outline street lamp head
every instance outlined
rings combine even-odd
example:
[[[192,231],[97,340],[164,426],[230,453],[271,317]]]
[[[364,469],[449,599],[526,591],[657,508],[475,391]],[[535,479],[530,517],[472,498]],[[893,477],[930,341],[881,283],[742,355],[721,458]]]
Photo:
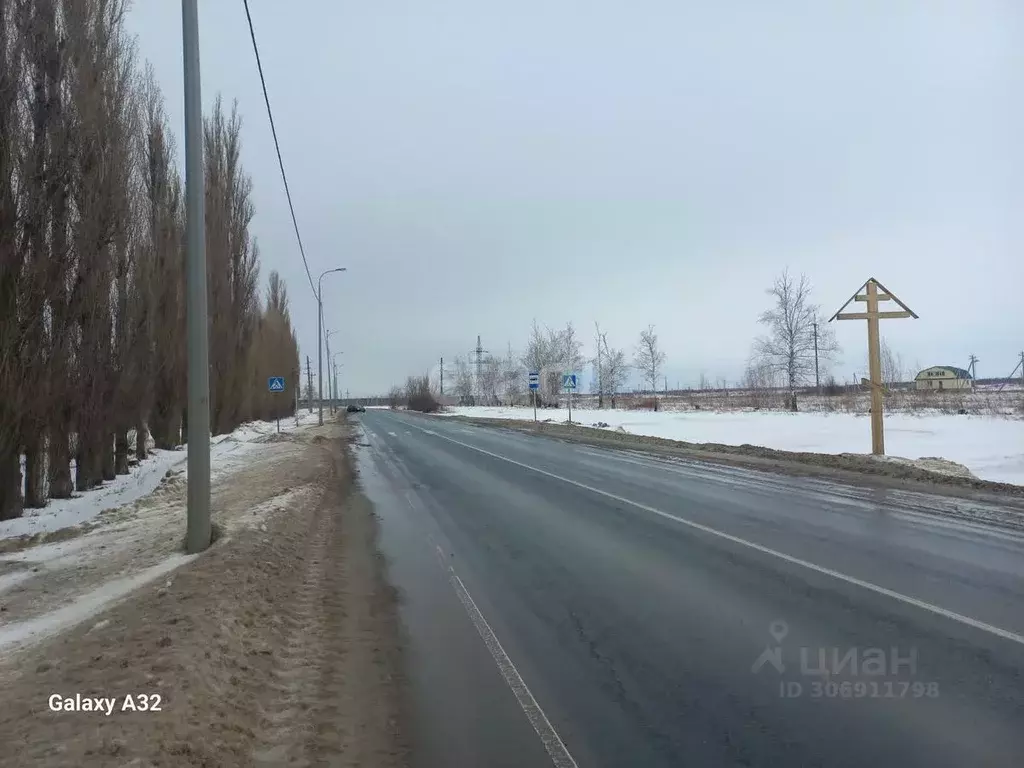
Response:
[[[336,268],[330,269],[324,271],[319,275],[317,283],[317,298],[319,303],[320,287],[323,277],[328,274],[347,271],[347,268],[343,267]]]

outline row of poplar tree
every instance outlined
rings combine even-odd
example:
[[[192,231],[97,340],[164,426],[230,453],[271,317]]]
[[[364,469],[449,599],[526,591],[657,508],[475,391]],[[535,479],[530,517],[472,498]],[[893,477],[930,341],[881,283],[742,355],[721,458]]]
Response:
[[[124,29],[128,0],[0,0],[0,520],[20,516],[25,506],[40,507],[128,472],[133,461],[145,459],[150,436],[157,448],[172,448],[185,441],[187,376],[185,339],[184,192],[175,143],[151,67],[141,64],[135,41]],[[294,396],[267,393],[266,376],[297,371],[299,353],[289,317],[286,288],[275,272],[270,275],[264,299],[259,292],[259,249],[248,228],[254,215],[251,180],[240,163],[240,120],[234,108],[227,114],[219,98],[204,124],[212,432],[220,435],[251,419],[272,419],[292,413]]]

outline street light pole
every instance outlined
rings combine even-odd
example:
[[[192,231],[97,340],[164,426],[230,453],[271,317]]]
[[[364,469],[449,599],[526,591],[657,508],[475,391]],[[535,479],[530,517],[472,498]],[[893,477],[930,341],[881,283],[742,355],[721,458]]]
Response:
[[[188,370],[187,398],[188,406],[187,443],[188,448],[187,519],[186,549],[189,554],[195,554],[208,548],[211,542],[210,503],[210,439],[207,271],[205,247],[205,194],[198,15],[198,0],[182,0],[182,15],[186,188],[186,220],[187,348]]]
[[[337,357],[344,353],[339,351],[332,356],[333,372],[333,381],[334,399],[340,401],[340,394],[338,388],[338,380],[337,382],[338,368]]]
[[[318,351],[317,355],[318,359],[318,392],[319,406],[318,423],[323,427],[323,369],[322,352],[324,344],[322,325],[323,316],[322,297],[322,281],[324,276],[331,273],[347,271],[345,267],[326,270],[319,275],[317,286],[318,318]]]
[[[335,401],[337,394],[332,385],[331,368],[331,362],[333,359],[329,344],[330,337],[339,331],[326,330],[324,336],[325,340],[325,344],[328,360],[328,398],[331,404],[329,409],[332,415],[335,411]]]

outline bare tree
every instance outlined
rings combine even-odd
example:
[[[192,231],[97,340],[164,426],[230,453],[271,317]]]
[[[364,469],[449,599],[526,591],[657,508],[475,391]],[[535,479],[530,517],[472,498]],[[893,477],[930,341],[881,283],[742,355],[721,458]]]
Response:
[[[135,315],[140,334],[150,342],[140,351],[139,377],[150,381],[149,392],[140,387],[139,422],[136,431],[136,454],[139,459],[145,458],[147,425],[157,448],[170,449],[181,443],[186,378],[184,340],[185,336],[182,183],[176,169],[173,137],[168,126],[163,97],[156,84],[153,69],[148,67],[144,84],[145,124],[141,132],[140,171],[143,181],[145,208],[143,231],[139,241],[147,268],[141,275]]]
[[[880,355],[882,382],[887,388],[891,388],[903,382],[907,374],[907,370],[902,357],[899,353],[895,353],[883,337],[880,344]]]
[[[438,411],[440,406],[430,385],[429,375],[409,376],[405,388],[407,409],[428,413]]]
[[[550,332],[551,338],[551,346],[555,351],[558,369],[551,372],[552,383],[556,389],[562,389],[562,373],[577,373],[581,371],[586,362],[582,352],[583,345],[572,323],[568,322],[566,326],[558,331]],[[569,391],[569,397],[572,398],[573,393]]]
[[[206,156],[206,236],[210,283],[211,336],[210,340],[211,380],[211,427],[214,435],[228,432],[251,416],[251,362],[248,355],[258,316],[257,288],[259,255],[258,247],[250,238],[248,228],[254,213],[251,197],[252,181],[241,165],[241,120],[235,104],[230,115],[225,114],[220,97],[215,100],[212,114],[205,122],[204,144]]]
[[[535,320],[525,353],[522,359],[523,365],[530,371],[534,371],[540,374],[539,390],[535,392],[539,404],[543,404],[547,397],[554,396],[558,387],[552,388],[550,373],[556,364],[556,353],[551,344],[549,334],[545,334]]]
[[[391,409],[396,409],[401,405],[405,398],[405,392],[401,386],[395,385],[390,388],[388,395],[388,404]]]
[[[494,355],[490,354],[483,359],[480,374],[479,388],[484,404],[494,404],[498,401],[498,397],[503,388],[504,380],[504,370],[502,360]]]
[[[523,371],[522,366],[517,359],[509,345],[506,357],[502,361],[502,375],[504,392],[509,404],[513,405],[521,394],[523,390],[525,375]]]
[[[17,4],[9,0],[0,0],[0,393],[0,482],[0,521],[20,516],[22,509],[20,454],[21,421],[26,393],[23,387],[21,362],[22,352],[22,339],[17,310],[24,287],[22,260],[18,245],[22,227],[21,184],[22,178],[19,161],[26,132],[19,97],[19,86],[23,77],[22,36],[14,25]]]
[[[605,396],[610,397],[612,409],[614,408],[617,394],[625,384],[628,374],[629,367],[625,358],[625,352],[620,349],[610,347],[607,340],[607,334],[599,329],[599,325],[595,322],[595,344],[597,351],[593,361],[599,396],[599,407],[603,409]]]
[[[461,404],[473,404],[474,386],[474,376],[469,363],[464,356],[455,356],[453,362],[454,374],[453,379],[452,390],[459,399]]]
[[[754,357],[749,361],[743,377],[742,385],[752,399],[753,405],[757,408],[767,408],[771,403],[779,383],[780,377],[777,371],[770,365]]]
[[[582,344],[572,324],[568,323],[563,329],[555,330],[546,327],[542,329],[535,321],[522,363],[531,371],[537,371],[540,375],[540,389],[538,393],[539,402],[556,399],[562,388],[562,374],[569,371],[578,371],[586,364],[582,352]]]
[[[128,0],[0,0],[0,520],[22,514],[21,453],[26,457],[25,488],[29,504],[41,506],[51,497],[70,497],[74,485],[82,492],[129,469],[129,434],[135,432],[136,458],[144,460],[149,429],[160,448],[178,444],[185,419],[181,395],[185,389],[181,184],[162,100],[151,75],[140,78],[134,39],[124,30]],[[257,296],[258,251],[249,234],[251,182],[239,164],[240,118],[225,116],[219,102],[207,122],[207,240],[210,267],[214,412],[216,428],[226,432],[248,417],[268,418],[292,407],[293,397],[269,397],[259,382],[261,370],[288,377],[298,370],[297,347],[288,316],[284,284],[273,275],[265,309]]]
[[[659,347],[658,338],[653,325],[649,325],[647,329],[641,332],[639,341],[634,356],[634,365],[641,372],[644,381],[650,388],[654,395],[655,410],[658,410],[657,389],[666,355]]]
[[[130,198],[136,79],[134,43],[124,30],[125,1],[84,2],[64,4],[74,60],[70,77],[70,95],[75,106],[73,187],[72,200],[77,216],[72,226],[72,245],[77,257],[77,276],[68,307],[78,327],[77,345],[72,351],[72,381],[65,396],[74,404],[76,488],[82,492],[114,476],[114,435],[121,375],[116,356],[116,282],[119,265],[127,269],[125,250],[130,244],[132,220]]]
[[[626,360],[625,350],[618,348],[608,346],[606,335],[602,335],[602,361],[604,368],[603,380],[605,388],[611,398],[611,407],[615,409],[617,396],[625,385],[629,374],[629,365]]]
[[[823,320],[819,307],[810,301],[811,285],[805,274],[795,279],[787,269],[775,279],[774,284],[767,292],[773,299],[773,306],[761,314],[759,322],[768,327],[768,334],[754,341],[754,356],[759,364],[781,374],[789,391],[789,409],[797,410],[796,390],[813,376],[815,368],[815,327],[817,323],[817,352],[819,361],[831,361],[840,350],[833,331]]]
[[[58,157],[65,148],[52,141],[59,129],[60,113],[50,108],[50,100],[64,88],[57,40],[61,36],[59,16],[53,0],[41,0],[23,6],[16,29],[23,41],[24,65],[31,87],[31,97],[26,94],[28,123],[22,152],[21,185],[22,194],[20,256],[22,275],[15,322],[20,326],[21,350],[18,361],[22,379],[18,384],[31,394],[22,401],[17,440],[25,454],[25,486],[24,503],[32,508],[45,505],[44,448],[43,437],[49,410],[49,400],[56,394],[50,384],[47,370],[52,337],[45,321],[52,270],[48,231],[56,191],[62,180],[56,177],[60,164]]]
[[[298,346],[291,324],[287,287],[276,271],[272,271],[268,277],[265,301],[259,320],[253,346],[252,357],[256,364],[255,381],[264,382],[275,376],[285,376],[285,391],[273,394],[262,387],[253,397],[254,416],[261,419],[270,420],[290,415],[294,409],[296,378],[299,368]]]
[[[582,353],[583,344],[573,325],[570,321],[565,327],[553,333],[552,340],[557,352],[558,362],[564,368],[565,372],[578,372],[585,366],[585,359]]]

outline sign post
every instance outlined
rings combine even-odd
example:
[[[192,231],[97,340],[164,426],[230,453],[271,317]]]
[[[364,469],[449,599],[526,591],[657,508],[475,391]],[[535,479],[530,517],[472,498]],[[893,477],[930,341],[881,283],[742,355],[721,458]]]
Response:
[[[285,377],[268,377],[268,391],[272,393],[281,393],[285,392]],[[277,432],[280,433],[280,416],[278,413],[277,420]]]
[[[533,402],[534,416],[534,421],[537,422],[537,391],[539,387],[540,373],[538,372],[529,372],[529,389],[530,387]]]
[[[861,380],[871,388],[871,415],[872,453],[876,455],[885,455],[883,410],[884,404],[884,386],[881,373],[879,319],[919,318],[912,310],[874,278],[870,278],[829,320],[867,320],[868,343],[869,380]],[[899,311],[879,311],[879,302],[892,300],[903,309]],[[854,301],[866,303],[866,312],[842,312]]]
[[[563,389],[568,393],[568,423],[572,425],[572,414],[571,410],[572,404],[572,394],[577,388],[577,374],[565,373],[562,378]]]

